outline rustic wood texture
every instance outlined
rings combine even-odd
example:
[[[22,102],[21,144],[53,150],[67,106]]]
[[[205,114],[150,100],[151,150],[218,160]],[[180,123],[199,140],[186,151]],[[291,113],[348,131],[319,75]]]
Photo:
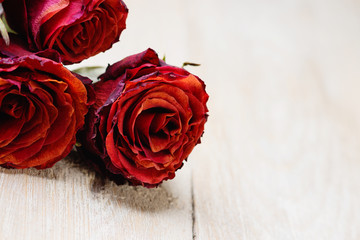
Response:
[[[120,42],[111,50],[70,68],[91,65],[104,65],[152,47],[171,64],[180,65],[186,61],[201,63],[201,67],[187,67],[205,81],[210,98],[209,102],[210,116],[201,145],[197,146],[184,167],[177,173],[177,177],[156,189],[115,185],[102,179],[72,156],[56,164],[54,168],[42,171],[0,169],[0,239],[237,239],[360,239],[360,19],[360,2],[348,0],[276,0],[272,1],[216,0],[157,0],[153,1],[128,1],[129,13],[128,28],[123,34]]]

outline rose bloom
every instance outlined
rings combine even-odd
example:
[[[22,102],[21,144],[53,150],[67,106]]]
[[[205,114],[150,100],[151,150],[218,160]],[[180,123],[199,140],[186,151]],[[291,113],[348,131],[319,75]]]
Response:
[[[86,158],[96,165],[98,169],[106,170],[113,178],[117,175],[124,177],[135,185],[142,185],[148,187],[155,187],[164,180],[175,178],[175,171],[180,168],[202,136],[207,116],[207,109],[206,104],[208,97],[205,91],[205,85],[200,79],[181,68],[168,65],[158,58],[157,54],[152,49],[146,51],[126,58],[108,67],[105,73],[100,76],[100,81],[94,84],[97,97],[95,104],[89,111],[85,128],[78,136],[82,144],[80,151]]]
[[[39,169],[50,167],[69,153],[75,143],[75,135],[77,131],[84,123],[84,119],[88,109],[88,100],[86,88],[83,83],[61,64],[43,57],[33,55],[17,58],[0,58],[0,165],[5,167],[22,168],[35,167]]]
[[[120,34],[126,27],[125,23],[128,12],[126,5],[120,0],[20,0],[3,1],[3,5],[6,18],[11,28],[19,34],[22,38],[27,39],[30,50],[34,52],[47,49],[56,49],[60,54],[64,64],[78,63],[85,59],[104,51],[110,48],[115,42],[119,41]]]

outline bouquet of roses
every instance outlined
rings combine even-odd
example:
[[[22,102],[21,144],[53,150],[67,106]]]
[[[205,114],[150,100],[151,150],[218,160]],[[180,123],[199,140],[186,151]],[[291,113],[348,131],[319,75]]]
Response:
[[[119,0],[1,0],[1,13],[0,28],[1,32],[0,49],[0,165],[9,168],[49,168],[70,153],[75,144],[83,160],[111,179],[119,183],[125,180],[134,185],[142,185],[148,187],[158,186],[162,181],[174,178],[176,170],[180,169],[194,147],[198,144],[203,133],[208,111],[206,104],[208,98],[203,81],[182,68],[171,66],[159,58],[154,50],[148,49],[141,53],[130,56],[108,67],[94,84],[86,77],[70,71],[64,65],[76,63],[109,49],[118,41],[122,32],[126,27],[126,21],[128,10],[124,2]]]

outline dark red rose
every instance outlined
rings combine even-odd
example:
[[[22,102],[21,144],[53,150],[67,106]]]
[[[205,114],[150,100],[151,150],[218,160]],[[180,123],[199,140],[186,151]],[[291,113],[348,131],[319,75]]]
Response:
[[[88,99],[85,85],[60,63],[34,55],[30,55],[25,57],[0,59],[0,165],[6,167],[22,168],[35,167],[39,169],[50,167],[69,153],[75,143],[75,136],[77,131],[84,123],[84,119],[88,109]]]
[[[126,27],[125,23],[127,16],[128,10],[125,4],[120,0],[19,0],[11,0],[3,3],[4,10],[6,18],[11,28],[16,31],[19,35],[27,40],[30,50],[34,52],[47,49],[55,49],[60,53],[63,63],[67,64],[76,63],[111,48],[112,44],[118,41],[121,33]]]
[[[208,99],[204,84],[200,79],[181,68],[171,66],[160,60],[153,50],[149,49],[146,51],[129,57],[108,67],[105,73],[100,76],[100,81],[94,84],[97,98],[87,117],[85,128],[78,136],[82,144],[80,151],[96,165],[98,169],[106,168],[113,177],[117,175],[124,177],[132,183],[136,185],[140,184],[149,187],[156,186],[165,180],[174,178],[176,170],[181,167],[195,146],[200,140],[207,117],[207,111],[206,103]]]

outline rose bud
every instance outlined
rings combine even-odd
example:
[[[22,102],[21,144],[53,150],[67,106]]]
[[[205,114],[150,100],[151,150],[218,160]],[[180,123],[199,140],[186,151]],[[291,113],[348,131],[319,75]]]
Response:
[[[95,91],[97,95],[95,104],[90,108],[84,129],[78,134],[78,138],[82,144],[80,151],[85,157],[103,171],[107,171],[113,180],[116,175],[126,178],[131,184],[149,187],[155,187],[165,180],[174,178],[176,170],[180,168],[200,139],[204,130],[204,125],[207,119],[207,111],[206,103],[208,98],[203,81],[181,68],[168,65],[163,61],[159,59],[156,53],[151,49],[141,53],[130,56],[108,67],[105,73],[99,77],[100,81],[94,84]]]
[[[76,141],[75,135],[78,129],[83,126],[88,107],[88,99],[85,85],[60,63],[34,55],[15,58],[0,58],[0,165],[4,167],[21,168],[34,167],[40,169],[51,167],[58,161],[66,156],[71,150]],[[43,54],[49,56],[49,52]]]
[[[125,23],[128,12],[126,5],[120,0],[89,0],[85,1],[81,0],[13,0],[3,2],[4,11],[9,26],[23,38],[27,40],[29,50],[35,52],[47,49],[56,49],[60,54],[64,64],[78,63],[85,59],[111,48],[114,43],[118,41],[121,33],[126,27]]]

